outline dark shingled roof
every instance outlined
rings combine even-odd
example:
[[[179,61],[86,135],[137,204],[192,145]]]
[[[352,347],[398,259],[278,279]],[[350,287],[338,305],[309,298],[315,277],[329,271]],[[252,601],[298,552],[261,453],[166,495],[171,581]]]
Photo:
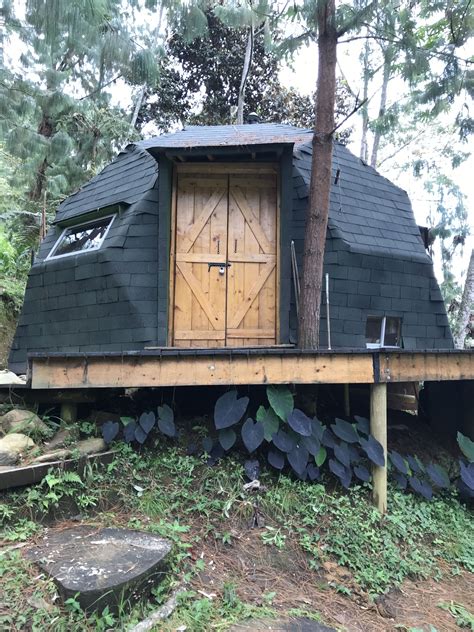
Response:
[[[382,176],[374,169],[355,156],[343,145],[336,143],[334,147],[333,162],[333,179],[330,204],[329,227],[334,231],[333,236],[340,238],[347,243],[351,251],[369,254],[389,254],[413,261],[429,262],[430,258],[426,253],[407,193]],[[311,172],[312,152],[311,142],[295,146],[294,157],[294,178],[301,176],[304,182],[297,190],[298,198],[307,198]]]
[[[112,163],[60,206],[56,218],[58,222],[118,203],[132,204],[154,185],[158,171],[157,163],[150,154],[153,150],[210,148],[223,146],[236,147],[251,145],[294,144],[294,177],[297,194],[300,199],[307,199],[311,167],[312,145],[312,131],[281,124],[255,124],[251,125],[191,126],[180,131],[148,139],[126,147]],[[331,194],[329,226],[334,232],[334,236],[342,239],[355,252],[400,256],[406,259],[427,262],[429,258],[425,251],[407,194],[351,153],[341,144],[335,143],[333,165],[334,178]]]
[[[180,131],[151,138],[137,143],[141,147],[148,150],[156,148],[168,149],[176,149],[205,147],[238,146],[274,144],[290,144],[306,141],[312,134],[311,130],[307,130],[288,125],[277,124],[198,126],[190,126]]]
[[[158,165],[152,156],[146,151],[135,144],[127,146],[119,155],[96,176],[89,181],[80,189],[68,198],[59,206],[55,221],[60,222],[92,211],[119,203],[132,204],[141,199],[146,191],[152,188],[158,175]]]

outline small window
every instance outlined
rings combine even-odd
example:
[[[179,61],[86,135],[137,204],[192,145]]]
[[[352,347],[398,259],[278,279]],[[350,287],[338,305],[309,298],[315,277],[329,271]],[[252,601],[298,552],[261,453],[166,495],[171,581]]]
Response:
[[[401,319],[397,317],[389,317],[391,316],[381,317],[370,316],[367,318],[366,329],[366,347],[369,348],[392,347],[400,347],[401,331]]]
[[[98,220],[71,227],[64,230],[47,258],[53,258],[66,256],[96,250],[101,246],[113,221],[114,216],[108,216]]]

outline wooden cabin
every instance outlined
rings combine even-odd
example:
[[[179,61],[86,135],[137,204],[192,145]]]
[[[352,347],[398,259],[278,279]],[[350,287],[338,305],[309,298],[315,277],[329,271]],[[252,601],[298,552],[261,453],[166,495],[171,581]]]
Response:
[[[129,145],[105,169],[59,206],[56,218],[31,268],[24,305],[10,355],[10,368],[17,373],[25,372],[28,354],[118,353],[156,348],[272,348],[284,345],[297,346],[297,315],[295,295],[300,272],[312,154],[312,132],[276,123],[235,126],[193,127]],[[349,152],[343,145],[335,144],[331,204],[325,254],[325,271],[329,276],[331,349],[364,349],[385,348],[419,350],[450,349],[453,345],[443,301],[406,193]],[[322,309],[321,346],[328,348],[326,309]]]

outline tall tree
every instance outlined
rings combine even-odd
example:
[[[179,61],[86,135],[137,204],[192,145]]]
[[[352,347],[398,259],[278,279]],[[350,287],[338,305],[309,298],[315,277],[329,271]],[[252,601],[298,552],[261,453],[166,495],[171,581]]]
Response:
[[[21,176],[27,184],[30,206],[37,206],[43,199],[46,190],[48,197],[55,200],[83,182],[85,178],[115,151],[117,145],[130,135],[130,129],[120,109],[111,107],[106,87],[120,76],[129,81],[140,80],[151,75],[155,66],[152,52],[138,45],[132,38],[121,16],[122,3],[118,0],[78,0],[72,3],[65,0],[28,0],[24,22],[9,15],[7,25],[22,42],[24,52],[12,67],[3,69],[0,79],[0,125],[5,137],[5,148],[25,163]]]
[[[319,0],[317,4],[318,50],[318,74],[316,94],[316,120],[314,129],[312,166],[304,245],[303,272],[299,312],[299,347],[304,348],[317,348],[319,344],[320,309],[325,245],[329,208],[332,166],[336,77],[337,48],[338,34],[336,26],[336,17],[335,0]]]
[[[465,341],[468,331],[472,311],[474,307],[474,248],[471,252],[470,259],[465,281],[463,293],[456,321],[454,335],[455,348],[463,349],[465,345]]]

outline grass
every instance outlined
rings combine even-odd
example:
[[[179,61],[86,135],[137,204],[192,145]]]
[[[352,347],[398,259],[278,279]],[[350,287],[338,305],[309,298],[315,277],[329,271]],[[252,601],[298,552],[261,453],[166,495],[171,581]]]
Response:
[[[37,579],[38,571],[21,557],[21,549],[10,549],[0,557],[0,579],[4,593],[0,607],[0,630],[88,630],[125,629],[162,603],[178,581],[187,587],[173,616],[159,629],[172,630],[184,625],[188,631],[223,630],[237,620],[302,611],[317,619],[320,613],[289,595],[299,583],[348,598],[364,594],[368,600],[412,577],[439,577],[446,561],[455,572],[474,571],[474,523],[471,512],[452,495],[430,501],[389,489],[390,511],[383,521],[371,505],[369,487],[357,487],[343,493],[320,484],[309,484],[267,472],[260,477],[265,490],[251,494],[242,489],[246,481],[241,463],[230,457],[211,469],[199,458],[184,455],[183,449],[161,445],[159,451],[148,450],[139,454],[124,446],[104,471],[91,466],[84,481],[61,472],[51,472],[41,485],[5,494],[0,506],[5,548],[33,539],[45,527],[80,513],[87,522],[101,526],[117,525],[146,530],[170,538],[175,544],[169,577],[149,603],[126,607],[117,619],[109,613],[91,616],[83,614],[74,602],[59,607],[53,584],[45,578]],[[296,575],[294,583],[284,584],[284,578]],[[248,529],[257,520],[263,528]]]

